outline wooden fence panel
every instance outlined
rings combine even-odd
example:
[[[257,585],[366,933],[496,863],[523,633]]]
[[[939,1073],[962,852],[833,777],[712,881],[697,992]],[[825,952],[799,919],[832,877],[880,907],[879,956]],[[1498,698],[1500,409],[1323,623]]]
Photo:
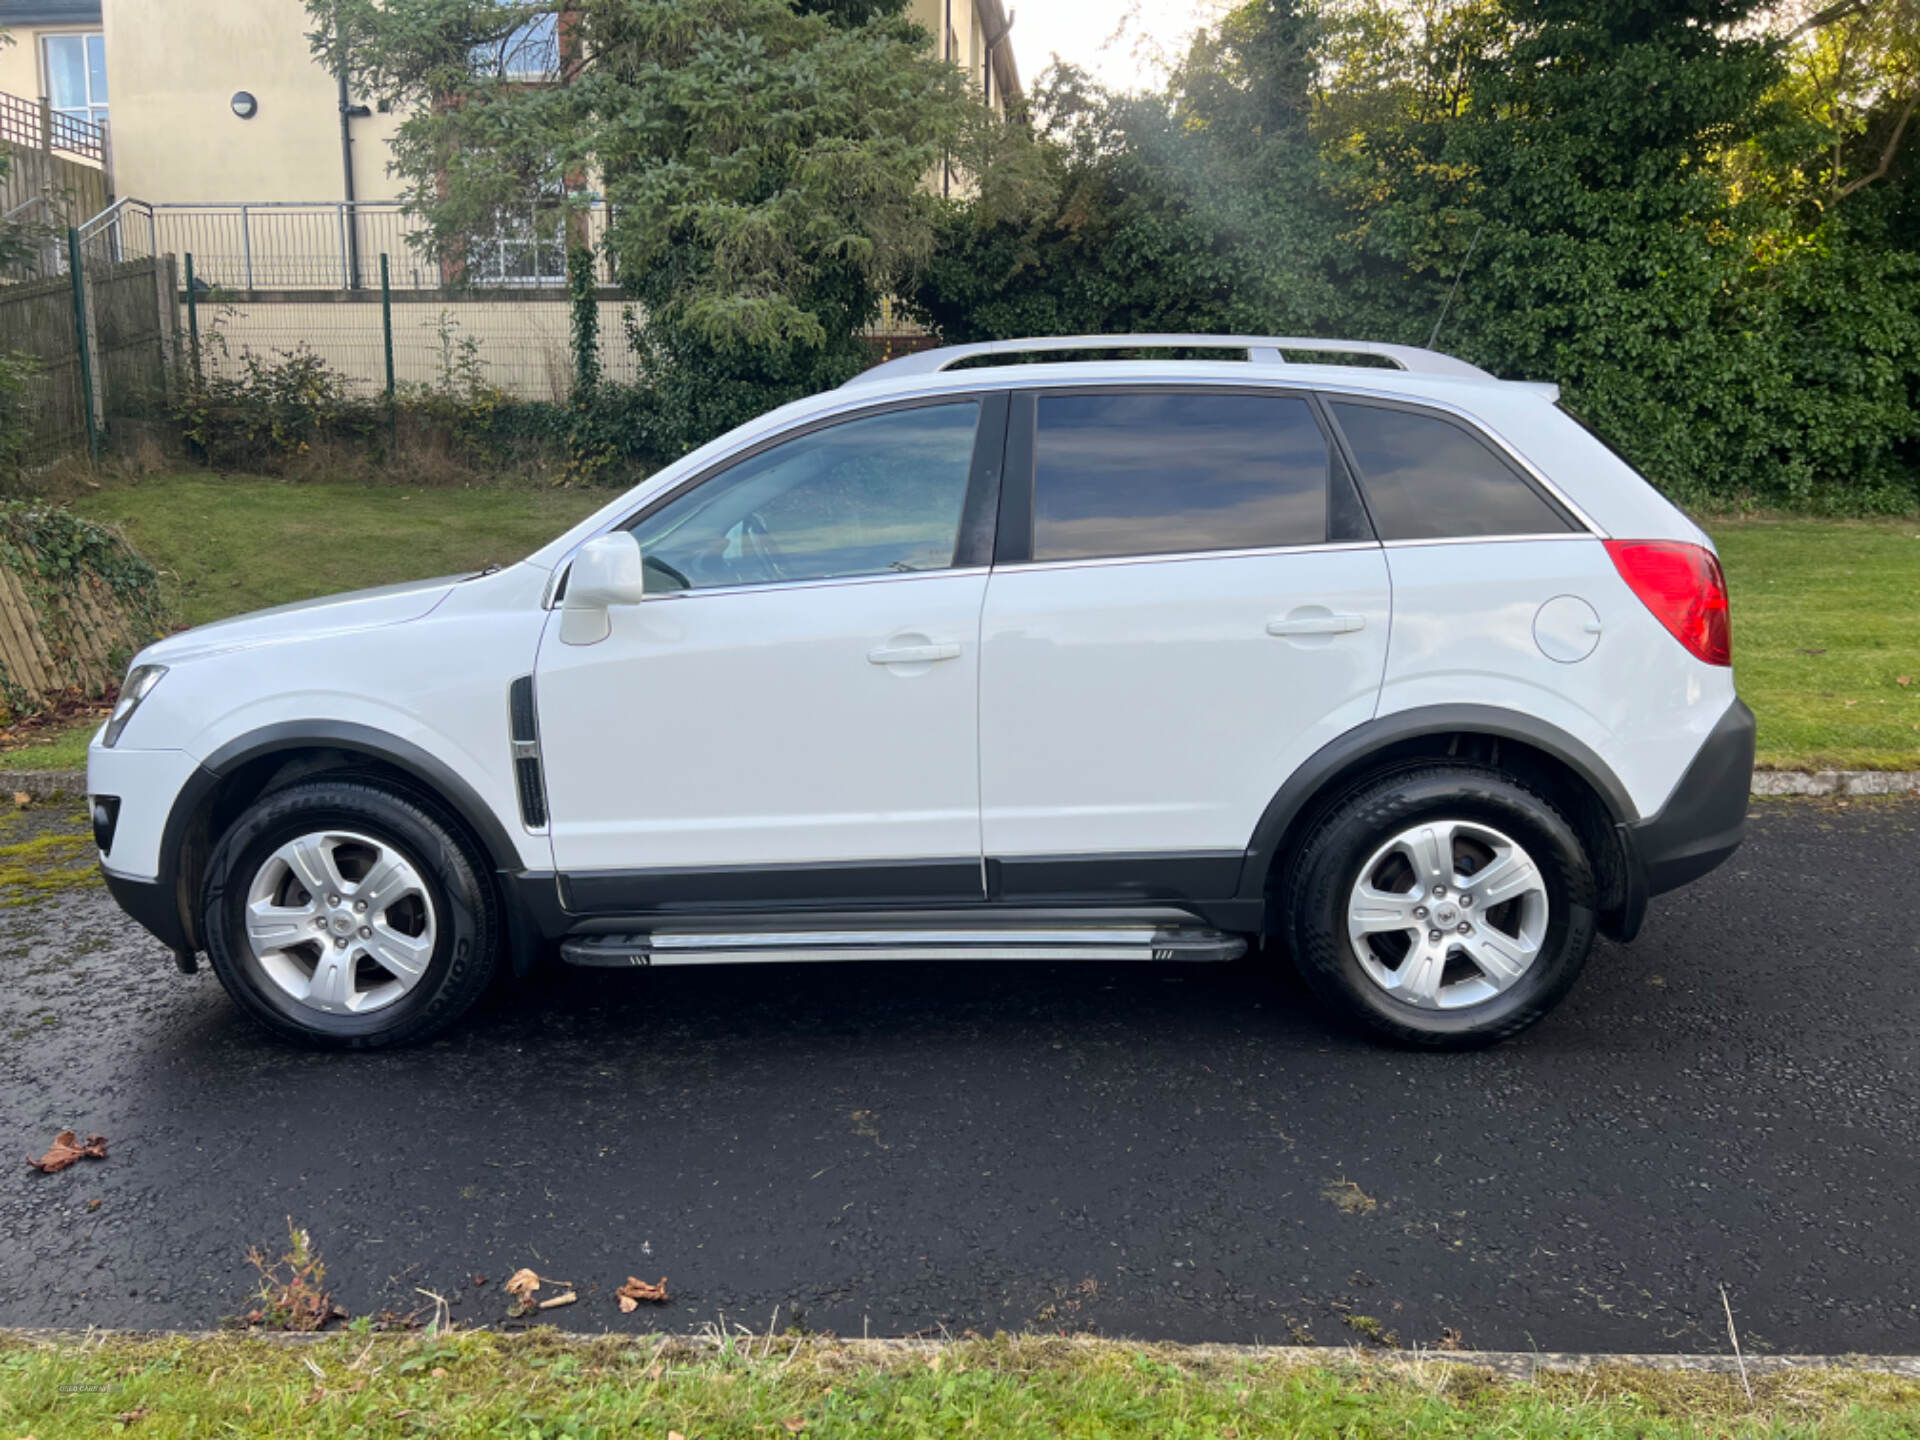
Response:
[[[164,261],[152,257],[107,264],[88,263],[89,296],[97,338],[95,364],[99,372],[106,418],[146,418],[164,412],[167,389],[161,316],[157,298],[164,284]]]
[[[31,461],[42,461],[85,446],[86,434],[71,281],[66,275],[0,287],[0,352],[26,354],[35,364],[22,398],[33,427],[27,457]]]
[[[79,692],[93,698],[111,690],[134,653],[170,628],[151,567],[134,555],[117,532],[73,518],[69,512],[25,502],[0,504],[0,700],[0,713],[16,715],[44,708],[64,695]]]

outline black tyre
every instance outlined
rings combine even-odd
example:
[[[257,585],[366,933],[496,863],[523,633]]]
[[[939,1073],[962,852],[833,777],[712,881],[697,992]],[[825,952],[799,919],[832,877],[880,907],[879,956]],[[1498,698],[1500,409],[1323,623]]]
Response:
[[[232,824],[210,857],[202,902],[203,930],[214,971],[239,1007],[278,1035],[323,1047],[367,1049],[408,1043],[436,1034],[455,1022],[486,989],[502,950],[502,918],[481,857],[431,801],[375,779],[320,778],[268,793]]]
[[[1591,949],[1595,924],[1595,883],[1591,864],[1573,829],[1549,800],[1518,780],[1497,770],[1462,764],[1432,764],[1382,776],[1341,799],[1317,824],[1286,873],[1280,897],[1291,954],[1308,985],[1335,1011],[1374,1032],[1411,1045],[1438,1048],[1478,1047],[1513,1035],[1543,1017],[1572,987]]]

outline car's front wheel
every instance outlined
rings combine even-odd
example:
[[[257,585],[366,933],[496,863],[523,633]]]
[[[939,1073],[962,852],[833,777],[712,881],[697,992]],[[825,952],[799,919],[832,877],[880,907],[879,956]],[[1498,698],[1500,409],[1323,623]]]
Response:
[[[322,778],[264,795],[235,821],[210,856],[202,912],[209,957],[221,982],[243,1010],[275,1033],[306,1042],[341,1048],[373,1048],[422,1039],[450,1026],[483,993],[496,966],[502,929],[498,906],[478,858],[428,802],[375,780]]]
[[[1339,1012],[1393,1039],[1429,1047],[1467,1047],[1502,1039],[1537,1021],[1568,991],[1585,963],[1595,932],[1593,868],[1574,830],[1549,800],[1515,777],[1477,766],[1444,763],[1383,776],[1344,798],[1319,822],[1289,871],[1283,897],[1290,949],[1309,986]]]

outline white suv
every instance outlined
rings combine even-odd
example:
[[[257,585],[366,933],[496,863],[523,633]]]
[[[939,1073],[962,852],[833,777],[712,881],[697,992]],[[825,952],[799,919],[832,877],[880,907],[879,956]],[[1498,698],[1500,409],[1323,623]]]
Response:
[[[515,566],[276,609],[180,634],[140,654],[88,759],[95,830],[111,892],[192,971],[202,950],[239,1006],[285,1036],[357,1048],[418,1039],[453,1022],[504,966],[523,974],[547,948],[573,964],[627,966],[885,958],[1220,960],[1283,945],[1322,998],[1378,1032],[1427,1046],[1484,1043],[1526,1027],[1568,991],[1598,932],[1630,939],[1651,896],[1704,874],[1740,843],[1750,781],[1754,722],[1733,691],[1725,585],[1706,536],[1558,406],[1551,386],[1503,382],[1441,353],[1377,344],[1246,337],[1132,336],[1002,342],[917,353],[751,423],[675,463]],[[1119,349],[1240,352],[1215,360],[1073,360]]]

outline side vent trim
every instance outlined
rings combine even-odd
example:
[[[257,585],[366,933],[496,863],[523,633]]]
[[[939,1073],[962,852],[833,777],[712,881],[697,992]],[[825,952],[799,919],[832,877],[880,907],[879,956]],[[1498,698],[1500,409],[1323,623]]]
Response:
[[[525,825],[532,830],[543,830],[549,821],[540,754],[532,676],[517,677],[511,684],[509,695],[510,737],[521,817]]]

